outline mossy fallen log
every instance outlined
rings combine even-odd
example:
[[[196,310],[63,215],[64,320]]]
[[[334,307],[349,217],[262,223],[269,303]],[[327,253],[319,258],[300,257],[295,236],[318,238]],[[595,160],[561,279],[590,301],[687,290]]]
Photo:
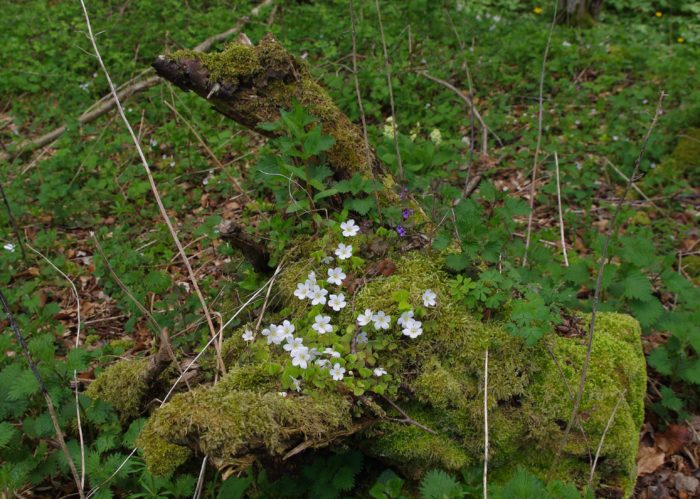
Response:
[[[556,455],[572,406],[572,389],[577,383],[586,352],[585,338],[560,336],[554,331],[533,347],[507,332],[503,324],[482,322],[451,294],[443,255],[380,227],[346,232],[331,221],[313,240],[300,240],[286,252],[284,270],[278,275],[265,323],[283,324],[291,338],[283,340],[270,325],[260,332],[251,323],[230,334],[222,349],[228,372],[215,384],[202,385],[177,395],[150,415],[138,442],[153,473],[172,472],[192,455],[207,455],[219,468],[241,470],[255,463],[283,462],[308,449],[341,443],[358,447],[402,470],[406,476],[418,477],[431,468],[455,470],[482,462],[484,449],[484,354],[489,351],[488,415],[490,477],[506,478],[520,465],[544,477]],[[217,110],[249,127],[275,119],[295,98],[311,108],[338,146],[330,164],[339,179],[356,173],[383,180],[385,200],[399,199],[392,189],[393,181],[364,146],[359,132],[310,78],[306,67],[268,36],[259,45],[233,44],[220,54],[200,55],[182,52],[157,59],[158,73],[210,100]],[[580,417],[556,467],[556,477],[586,485],[593,455],[619,400],[619,406],[605,435],[594,484],[617,488],[629,496],[634,484],[638,430],[642,423],[646,373],[638,323],[627,315],[600,313],[597,320],[587,384],[581,404]],[[125,369],[106,370],[100,383],[113,389],[93,391],[133,417],[135,408],[125,403],[117,385],[134,382],[121,376]],[[322,292],[337,294],[308,298],[307,280]],[[290,349],[306,347],[305,359],[290,358]],[[385,323],[366,317],[368,310],[388,316]],[[343,268],[343,278],[332,278],[330,269]],[[344,305],[329,306],[342,292]],[[340,245],[352,245],[349,257]]]

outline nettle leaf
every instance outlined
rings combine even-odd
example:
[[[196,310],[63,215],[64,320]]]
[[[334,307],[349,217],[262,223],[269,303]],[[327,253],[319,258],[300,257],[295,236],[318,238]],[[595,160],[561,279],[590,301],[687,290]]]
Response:
[[[679,373],[682,379],[694,384],[700,385],[700,359],[694,359],[686,364],[681,368]]]
[[[5,448],[12,439],[17,432],[14,426],[7,422],[0,422],[0,449]]]
[[[451,254],[446,257],[445,262],[446,266],[450,269],[458,272],[463,270],[470,265],[470,259],[467,254],[463,253],[458,254]]]
[[[39,385],[33,373],[30,369],[23,369],[19,375],[12,380],[7,390],[7,398],[10,400],[18,400],[29,397],[39,391]]]
[[[636,270],[632,270],[625,278],[623,282],[624,289],[623,296],[627,298],[636,299],[642,301],[647,301],[652,298],[652,289],[651,284],[647,276]]]
[[[661,374],[668,376],[672,374],[673,370],[673,362],[665,345],[662,345],[653,350],[647,357],[649,365]]]
[[[376,201],[374,197],[366,197],[361,199],[354,198],[350,199],[346,199],[344,203],[344,207],[350,210],[352,210],[363,216],[367,214],[375,205]]]
[[[632,315],[639,321],[643,328],[647,329],[654,325],[663,315],[665,311],[663,306],[656,297],[650,295],[650,298],[645,301],[631,300],[629,304]]]

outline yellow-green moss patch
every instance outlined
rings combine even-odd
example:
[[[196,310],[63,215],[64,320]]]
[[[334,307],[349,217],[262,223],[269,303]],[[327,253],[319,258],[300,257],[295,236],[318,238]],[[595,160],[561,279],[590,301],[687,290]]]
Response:
[[[88,396],[108,402],[118,411],[121,417],[125,419],[137,416],[140,411],[142,399],[148,388],[148,373],[149,359],[131,359],[120,361],[109,367],[90,384],[86,392]]]

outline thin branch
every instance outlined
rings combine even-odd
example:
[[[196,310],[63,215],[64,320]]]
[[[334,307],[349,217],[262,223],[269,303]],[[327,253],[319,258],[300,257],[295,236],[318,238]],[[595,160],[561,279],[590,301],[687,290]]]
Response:
[[[569,267],[569,264],[566,246],[565,233],[563,215],[561,198],[560,179],[560,172],[557,151],[554,152],[555,163],[556,183],[559,219],[560,234],[563,256],[565,267]]]
[[[0,301],[5,311],[8,320],[17,340],[20,345],[24,355],[44,397],[51,420],[60,446],[63,452],[79,493],[81,499],[85,498],[84,490],[81,484],[81,480],[74,462],[66,444],[51,397],[38,370],[37,366],[34,362],[27,344],[15,320],[4,294],[0,291]]]
[[[150,186],[159,208],[161,215],[165,222],[186,268],[191,282],[199,300],[212,336],[216,335],[216,329],[214,325],[204,297],[199,287],[196,277],[174,227],[164,206],[148,163],[138,140],[126,116],[110,76],[100,54],[92,29],[87,9],[84,0],[80,0],[84,14],[89,38],[99,64],[107,80],[119,113],[134,143],[149,181]],[[221,357],[220,349],[216,347],[216,355],[220,371],[225,373],[225,366]]]
[[[497,134],[490,129],[479,112],[474,105],[472,99],[456,87],[450,83],[434,76],[424,71],[420,71],[417,73],[447,88],[456,94],[469,108],[482,127],[482,134],[484,137],[482,138],[482,153],[486,154],[485,146],[483,146],[486,142],[488,133],[490,133],[498,142],[500,146],[503,146],[503,142]]]
[[[167,333],[159,324],[154,317],[139,301],[133,294],[116,273],[110,263],[95,233],[91,231],[90,235],[92,236],[95,246],[103,260],[108,270],[119,287],[132,301],[143,315],[148,318],[160,340],[160,344],[166,351],[171,360],[180,372],[182,372],[181,368],[173,349]]]
[[[488,415],[488,366],[489,352],[487,348],[485,353],[484,376],[484,452],[483,483],[483,495],[484,499],[488,498],[487,485],[489,444]]]
[[[66,132],[67,127],[63,125],[35,139],[24,140],[10,147],[10,152],[0,151],[0,160],[18,156],[44,146],[53,142]],[[226,31],[210,37],[194,47],[193,51],[206,52],[216,43],[226,40],[239,31],[254,17],[258,16],[261,9],[273,3],[274,0],[265,0],[251,10],[250,14],[240,19],[233,27]],[[153,68],[148,68],[118,88],[119,98],[122,102],[131,96],[144,91],[160,83],[162,79],[158,76],[152,76],[144,80],[141,79],[153,73]],[[98,100],[78,117],[79,124],[83,125],[93,121],[115,108],[116,104],[111,94],[107,94]]]
[[[221,169],[223,172],[233,184],[240,195],[244,197],[249,202],[251,202],[251,198],[242,187],[236,178],[232,176],[204,140],[188,120],[172,105],[163,99],[163,102],[178,118],[182,120],[195,137],[202,147],[219,169]]]
[[[385,67],[392,117],[392,126],[394,142],[397,156],[398,174],[400,182],[404,180],[404,175],[402,162],[398,140],[397,125],[392,82],[391,65],[389,59],[380,9],[379,0],[375,0],[375,5],[379,23],[380,31]]]
[[[352,44],[352,65],[354,82],[360,115],[367,157],[368,164],[372,164],[371,150],[369,142],[364,107],[362,101],[358,75],[357,62],[356,33],[355,13],[353,1],[349,0],[351,24]]]
[[[19,229],[17,225],[7,197],[1,183],[0,184],[0,194],[2,197],[5,208],[16,239],[20,248],[21,255],[24,262],[27,263],[27,260],[22,239],[20,235]]]
[[[609,243],[617,230],[616,223],[624,201],[628,194],[637,176],[652,132],[662,112],[662,104],[666,94],[662,91],[652,120],[642,143],[640,153],[636,160],[633,172],[629,179],[622,194],[618,200],[615,211],[611,219],[609,229],[602,248],[592,306],[590,323],[588,333],[586,354],[580,377],[578,389],[571,416],[568,422],[554,461],[550,470],[550,477],[557,465],[560,455],[568,440],[571,428],[576,420],[581,401],[583,396],[592,349],[596,316],[602,290],[603,273],[608,256]]]
[[[665,212],[652,201],[637,185],[633,183],[632,187],[643,199],[651,204],[656,210],[665,215]],[[627,182],[629,182],[629,178],[617,167],[607,158],[603,158],[607,165],[611,167],[621,178]]]
[[[200,471],[197,482],[195,491],[193,495],[193,499],[198,499],[201,495],[202,490],[206,471],[206,465],[208,460],[208,456],[204,456],[201,466]]]
[[[617,411],[626,394],[626,390],[623,390],[620,395],[616,404],[609,418],[602,434],[591,468],[589,479],[589,488],[593,481],[595,470],[598,460],[600,453],[602,449],[605,437],[608,431],[611,426]]]
[[[400,423],[413,425],[429,433],[433,434],[437,434],[437,432],[410,417],[405,411],[389,398],[383,395],[379,396],[390,405],[398,412],[403,416],[403,419],[397,418],[388,418],[389,420]]]
[[[541,146],[543,127],[543,103],[544,83],[547,59],[551,43],[553,32],[556,22],[559,0],[555,0],[555,5],[554,12],[550,26],[542,62],[539,84],[538,111],[538,130],[535,153],[533,161],[532,176],[530,190],[530,200],[529,198],[530,209],[527,226],[525,246],[525,251],[522,264],[524,268],[527,264],[528,252],[531,240],[532,223],[533,223],[537,176],[538,170],[538,163]]]
[[[72,289],[76,302],[76,311],[77,319],[75,349],[80,346],[80,338],[82,322],[81,319],[81,304],[80,297],[74,282],[48,258],[40,252],[27,243],[27,247],[43,259],[57,272],[68,281]],[[84,490],[86,468],[85,470],[85,454],[84,439],[81,422],[78,388],[77,370],[75,368],[73,374],[75,404],[76,402],[76,410],[77,426],[79,437],[81,461],[81,478],[80,485]]]

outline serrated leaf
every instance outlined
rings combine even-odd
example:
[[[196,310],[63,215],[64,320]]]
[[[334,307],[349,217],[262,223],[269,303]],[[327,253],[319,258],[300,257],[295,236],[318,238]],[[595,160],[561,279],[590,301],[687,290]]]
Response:
[[[435,469],[428,472],[423,478],[420,484],[421,499],[447,499],[456,498],[461,496],[461,488],[459,482],[453,477],[444,471]]]
[[[0,449],[4,448],[10,442],[13,437],[17,432],[13,425],[7,422],[0,422]]]
[[[638,271],[634,270],[626,276],[623,282],[624,290],[623,294],[626,298],[635,299],[642,301],[648,301],[652,296],[652,289],[649,280],[645,275]]]
[[[470,260],[466,254],[462,253],[458,254],[452,254],[448,255],[445,259],[445,263],[447,267],[455,271],[461,271],[465,269],[469,264]]]
[[[11,382],[7,390],[7,398],[10,400],[18,400],[29,397],[39,391],[39,385],[33,373],[30,369],[23,369]]]
[[[673,362],[669,357],[667,347],[662,345],[653,350],[648,356],[647,359],[650,366],[651,366],[661,374],[666,375],[671,375],[673,370]]]

